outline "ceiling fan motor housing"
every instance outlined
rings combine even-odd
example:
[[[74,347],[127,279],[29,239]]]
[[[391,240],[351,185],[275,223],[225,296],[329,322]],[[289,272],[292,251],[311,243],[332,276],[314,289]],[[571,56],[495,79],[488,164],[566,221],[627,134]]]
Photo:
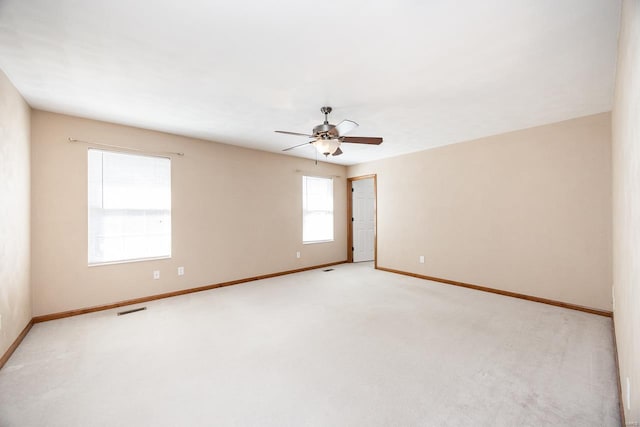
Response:
[[[334,134],[334,136],[337,136],[336,132],[332,130],[334,130],[336,126],[332,124],[327,123],[323,123],[323,124],[318,125],[313,128],[313,135],[316,137],[320,137],[324,139],[328,139],[331,138],[331,134]]]

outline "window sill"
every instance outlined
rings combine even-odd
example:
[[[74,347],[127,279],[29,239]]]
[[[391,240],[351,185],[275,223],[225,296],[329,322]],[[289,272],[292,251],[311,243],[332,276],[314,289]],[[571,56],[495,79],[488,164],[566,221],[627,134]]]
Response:
[[[325,240],[311,241],[303,242],[303,245],[315,244],[324,243],[329,243],[334,242],[334,239],[330,239],[332,240]]]
[[[149,258],[131,259],[115,261],[102,262],[98,263],[89,263],[87,267],[96,267],[108,265],[112,265],[121,264],[141,262],[147,261],[151,261],[167,259],[172,259],[171,255],[167,256]]]

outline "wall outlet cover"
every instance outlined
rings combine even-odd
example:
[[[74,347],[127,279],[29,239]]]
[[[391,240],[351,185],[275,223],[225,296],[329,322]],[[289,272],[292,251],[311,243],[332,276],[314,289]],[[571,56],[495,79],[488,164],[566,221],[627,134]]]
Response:
[[[612,307],[615,311],[615,293],[613,285],[611,289],[612,291]]]
[[[184,274],[184,267],[181,266],[177,268],[177,272],[178,276],[183,276]]]
[[[154,270],[153,273],[153,279],[156,280],[160,278],[160,271],[158,270]]]

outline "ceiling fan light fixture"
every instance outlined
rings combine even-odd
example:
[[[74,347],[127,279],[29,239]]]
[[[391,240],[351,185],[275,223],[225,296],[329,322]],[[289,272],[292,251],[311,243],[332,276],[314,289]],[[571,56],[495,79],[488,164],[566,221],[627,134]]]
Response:
[[[328,139],[318,138],[312,143],[319,153],[326,156],[333,155],[340,146],[340,141],[337,139]]]

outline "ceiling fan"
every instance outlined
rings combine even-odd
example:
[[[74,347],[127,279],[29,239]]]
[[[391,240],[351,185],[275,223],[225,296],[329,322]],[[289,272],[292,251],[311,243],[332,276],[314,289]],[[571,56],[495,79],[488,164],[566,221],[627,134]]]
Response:
[[[328,123],[328,114],[332,112],[332,107],[328,106],[322,106],[321,111],[325,116],[324,123],[314,127],[311,134],[307,134],[294,132],[276,130],[275,132],[289,135],[304,136],[309,138],[313,138],[313,140],[284,149],[283,151],[288,151],[308,144],[312,144],[316,148],[318,152],[326,156],[330,155],[337,156],[343,153],[340,147],[341,143],[351,143],[379,145],[383,142],[383,138],[379,137],[350,137],[345,135],[359,126],[356,122],[349,120],[344,120],[336,125]]]

